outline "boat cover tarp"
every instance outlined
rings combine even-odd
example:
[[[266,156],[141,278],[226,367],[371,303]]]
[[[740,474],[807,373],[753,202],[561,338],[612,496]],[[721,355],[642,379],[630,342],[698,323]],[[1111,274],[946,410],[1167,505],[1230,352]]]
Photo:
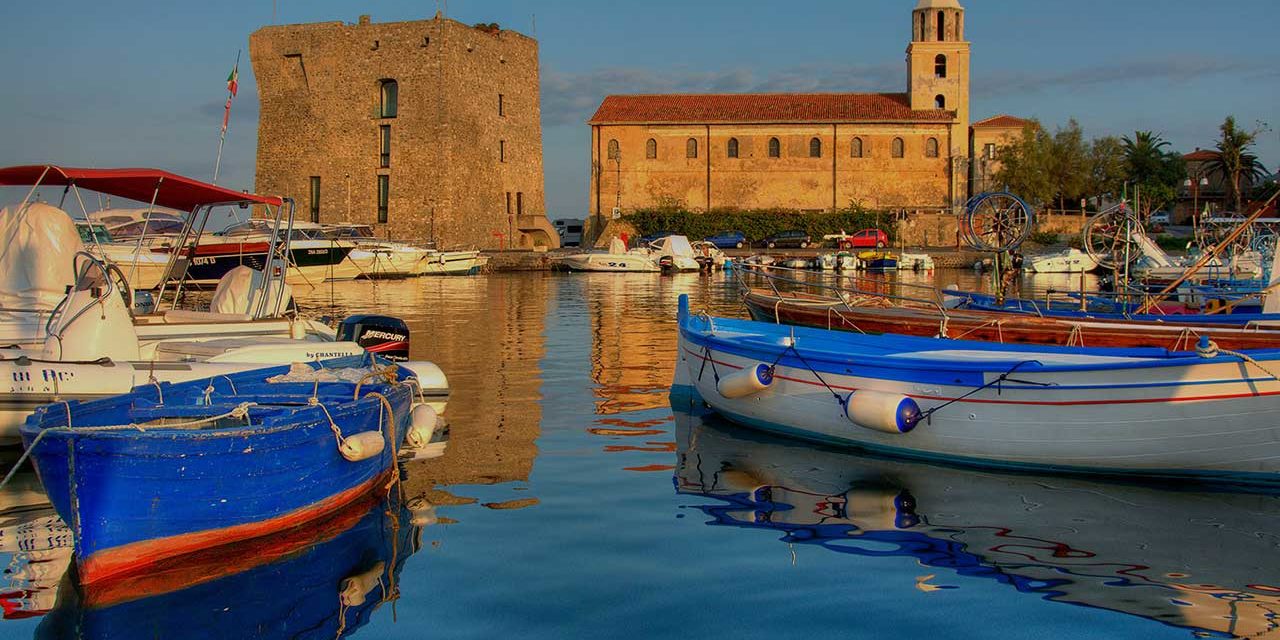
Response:
[[[687,237],[676,235],[666,237],[659,254],[661,256],[668,256],[693,258],[695,255],[691,245]]]
[[[242,202],[275,206],[282,205],[282,198],[244,193],[157,169],[141,168],[103,169],[61,167],[50,165],[26,165],[0,168],[0,186],[70,185],[141,202],[151,202],[154,196],[156,205],[187,211],[203,204]]]
[[[67,287],[75,282],[74,255],[83,248],[80,237],[73,220],[65,211],[45,203],[33,202],[20,209],[15,206],[0,209],[0,308],[47,311],[52,310],[66,295]]]

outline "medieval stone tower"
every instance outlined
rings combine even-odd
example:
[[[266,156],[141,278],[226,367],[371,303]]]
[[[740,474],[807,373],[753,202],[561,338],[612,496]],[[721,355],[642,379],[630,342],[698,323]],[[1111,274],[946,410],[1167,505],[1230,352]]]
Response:
[[[964,37],[965,12],[958,0],[919,0],[912,14],[911,43],[907,49],[909,101],[913,110],[942,109],[954,111],[956,116],[951,128],[950,143],[951,168],[954,194],[965,194],[964,178],[967,173],[967,158],[969,150],[970,96],[970,44]]]

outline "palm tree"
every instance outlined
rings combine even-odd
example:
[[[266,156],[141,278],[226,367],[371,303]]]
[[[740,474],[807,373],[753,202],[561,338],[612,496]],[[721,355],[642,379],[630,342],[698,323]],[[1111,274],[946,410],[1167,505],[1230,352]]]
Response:
[[[1167,153],[1165,149],[1170,145],[1159,134],[1155,134],[1150,131],[1136,131],[1133,138],[1126,136],[1122,137],[1122,141],[1129,179],[1137,183],[1149,183],[1158,176]]]
[[[1259,182],[1266,177],[1266,170],[1259,158],[1249,150],[1256,141],[1256,133],[1237,128],[1234,116],[1228,116],[1220,128],[1221,136],[1216,146],[1216,157],[1206,163],[1208,172],[1221,178],[1225,184],[1231,201],[1236,211],[1242,211],[1243,193],[1246,187]]]

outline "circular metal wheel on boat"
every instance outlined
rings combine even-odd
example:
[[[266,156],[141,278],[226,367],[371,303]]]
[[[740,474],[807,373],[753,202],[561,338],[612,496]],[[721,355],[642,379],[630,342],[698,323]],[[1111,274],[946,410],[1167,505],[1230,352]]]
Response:
[[[975,250],[991,252],[1009,251],[1019,246],[1029,235],[1033,227],[1034,215],[1030,206],[1010,192],[986,192],[973,197],[966,205],[966,212],[961,224],[961,231],[970,246]]]
[[[1119,208],[1096,215],[1087,222],[1082,233],[1084,249],[1101,267],[1113,269],[1135,261],[1144,255],[1141,247],[1135,238],[1136,234],[1141,232],[1141,222],[1126,208]]]
[[[1240,214],[1226,213],[1205,219],[1200,229],[1202,246],[1209,247],[1216,245],[1232,233],[1246,218]],[[1260,237],[1270,236],[1268,232],[1260,233],[1254,225],[1250,225],[1241,232],[1229,246],[1223,248],[1231,252],[1240,251],[1255,248],[1254,243]]]

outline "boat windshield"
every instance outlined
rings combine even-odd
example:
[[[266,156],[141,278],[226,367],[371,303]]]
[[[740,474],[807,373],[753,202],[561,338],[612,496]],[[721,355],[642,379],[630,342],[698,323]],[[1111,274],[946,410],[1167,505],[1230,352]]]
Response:
[[[164,235],[179,235],[186,224],[180,219],[159,218],[148,221],[136,221],[109,228],[111,236],[118,239],[129,238],[136,238],[141,235],[151,236]]]
[[[77,227],[82,243],[87,245],[94,244],[105,244],[113,242],[112,235],[103,224],[85,223],[77,223]]]
[[[325,233],[326,237],[332,239],[374,239],[375,235],[371,226],[365,225],[344,225],[328,228]]]
[[[269,238],[275,227],[274,221],[259,219],[253,219],[228,227],[221,234],[228,237],[240,237],[259,236],[263,238]],[[295,226],[290,235],[289,240],[323,240],[327,239],[322,228],[318,227],[300,226]]]

